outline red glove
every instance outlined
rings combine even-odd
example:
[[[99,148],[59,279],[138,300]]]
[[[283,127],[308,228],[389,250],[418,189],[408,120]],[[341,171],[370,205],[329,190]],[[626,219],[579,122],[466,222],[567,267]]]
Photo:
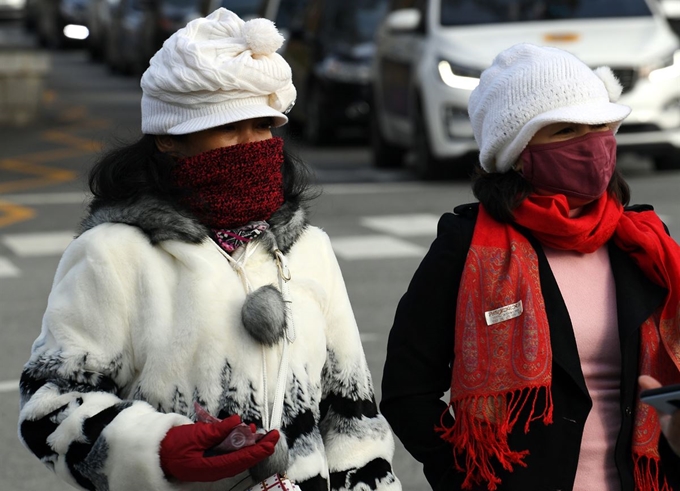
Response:
[[[279,438],[278,430],[272,430],[254,444],[235,451],[219,455],[206,456],[205,452],[223,441],[234,427],[241,423],[239,415],[233,415],[219,422],[213,423],[198,422],[171,428],[161,442],[160,451],[161,466],[166,475],[171,476],[181,481],[196,482],[211,482],[238,475],[274,453],[275,446]]]

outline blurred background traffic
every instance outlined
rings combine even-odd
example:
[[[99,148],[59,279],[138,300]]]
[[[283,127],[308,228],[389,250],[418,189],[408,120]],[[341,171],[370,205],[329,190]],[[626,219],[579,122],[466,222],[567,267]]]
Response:
[[[266,17],[274,21],[287,40],[280,50],[291,66],[299,96],[283,134],[311,168],[322,193],[311,205],[310,220],[328,232],[343,272],[379,397],[386,342],[397,304],[435,235],[439,216],[459,204],[474,201],[468,180],[477,152],[466,110],[469,95],[495,54],[518,41],[555,45],[574,52],[591,66],[610,65],[624,86],[620,102],[634,108],[618,133],[620,168],[632,188],[632,203],[652,203],[677,241],[680,233],[680,0],[0,0],[0,491],[64,490],[73,488],[57,479],[19,443],[16,432],[19,400],[18,378],[39,330],[51,284],[61,253],[73,238],[88,201],[85,173],[105,148],[140,137],[140,76],[163,41],[187,22],[223,6],[245,18]],[[397,442],[394,467],[406,491],[428,490],[420,466]]]
[[[378,169],[409,167],[419,179],[435,179],[467,175],[474,161],[476,149],[466,111],[467,98],[478,77],[497,52],[518,41],[555,45],[570,50],[593,66],[610,65],[625,87],[621,102],[633,106],[633,114],[620,129],[619,144],[624,150],[650,156],[658,170],[680,168],[680,0],[315,0],[0,0],[0,16],[17,20],[42,48],[50,50],[84,49],[92,63],[102,63],[113,74],[138,78],[167,37],[194,18],[206,15],[219,7],[228,7],[243,18],[265,17],[274,21],[287,40],[280,52],[291,65],[299,97],[291,116],[294,131],[310,146],[333,145],[348,135],[370,144],[372,164]]]

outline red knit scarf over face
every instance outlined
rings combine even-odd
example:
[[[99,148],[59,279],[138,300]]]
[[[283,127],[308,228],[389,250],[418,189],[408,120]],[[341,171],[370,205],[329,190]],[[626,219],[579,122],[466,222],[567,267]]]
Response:
[[[509,449],[508,437],[523,410],[530,415],[522,422],[525,433],[536,419],[547,425],[552,423],[553,402],[551,397],[552,357],[549,327],[540,284],[537,255],[527,238],[511,225],[496,222],[481,205],[463,273],[457,304],[451,398],[455,419],[453,426],[438,428],[443,438],[452,444],[457,469],[467,474],[462,488],[468,489],[483,482],[493,491],[501,482],[494,469],[495,464],[511,471],[515,465],[523,466],[528,449]],[[680,303],[680,247],[667,234],[661,221],[653,211],[625,212],[615,199],[605,194],[595,202],[583,208],[581,216],[570,218],[566,199],[563,195],[529,197],[514,211],[517,223],[526,228],[540,241],[549,247],[586,252],[595,251],[611,239],[633,259],[650,280],[668,289],[669,293],[663,306],[641,326],[640,374],[648,374],[667,384],[680,382],[680,322],[678,311]],[[658,445],[660,428],[656,412],[648,406],[638,402],[636,407],[633,443],[634,476],[637,491],[670,490],[664,479],[659,477]],[[523,312],[511,307],[511,319],[498,314],[500,308],[510,306],[522,302]],[[487,326],[485,312],[497,311],[496,318]]]
[[[203,224],[214,229],[227,229],[241,226],[252,221],[266,221],[284,203],[282,170],[283,158],[283,139],[276,137],[265,140],[224,147],[209,151],[178,161],[172,172],[175,185],[186,193],[181,202],[189,207]]]

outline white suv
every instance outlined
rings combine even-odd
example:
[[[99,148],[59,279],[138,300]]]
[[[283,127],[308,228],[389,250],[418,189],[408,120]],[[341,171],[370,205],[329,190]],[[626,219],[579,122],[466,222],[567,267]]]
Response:
[[[416,169],[422,178],[435,178],[456,168],[463,169],[477,151],[467,113],[467,104],[470,92],[477,84],[481,71],[490,65],[495,55],[510,46],[520,42],[555,46],[570,51],[592,67],[605,65],[611,67],[625,88],[619,102],[633,107],[632,113],[623,123],[617,136],[619,148],[652,155],[657,169],[680,168],[680,41],[672,32],[654,0],[434,0],[391,0],[391,7],[376,35],[377,49],[374,61],[374,95],[372,143],[375,166],[392,167],[401,165],[407,149],[413,150]]]

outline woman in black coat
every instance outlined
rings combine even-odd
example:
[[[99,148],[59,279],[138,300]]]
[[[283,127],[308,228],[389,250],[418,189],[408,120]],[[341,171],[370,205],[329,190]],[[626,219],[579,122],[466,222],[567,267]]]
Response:
[[[609,68],[591,69],[566,51],[521,43],[499,54],[470,97],[469,112],[480,154],[480,168],[472,186],[479,203],[461,206],[441,217],[436,238],[400,302],[390,336],[382,384],[381,410],[408,451],[419,461],[433,490],[595,490],[648,491],[680,489],[680,459],[671,448],[680,449],[680,438],[669,429],[680,421],[680,415],[661,418],[639,399],[639,389],[680,382],[680,250],[650,206],[628,207],[630,189],[616,169],[616,131],[631,109],[615,102],[622,90]]]

